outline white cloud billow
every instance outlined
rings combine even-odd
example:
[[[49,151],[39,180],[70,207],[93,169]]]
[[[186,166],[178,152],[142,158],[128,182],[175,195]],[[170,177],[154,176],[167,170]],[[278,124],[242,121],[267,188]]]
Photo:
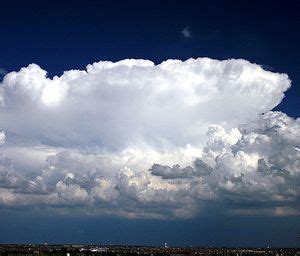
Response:
[[[299,164],[300,140],[299,121],[288,117],[281,112],[268,112],[282,101],[285,91],[291,86],[287,75],[265,71],[260,66],[244,60],[228,60],[220,61],[206,58],[184,60],[168,60],[158,65],[146,60],[125,60],[118,62],[100,62],[88,65],[86,70],[67,70],[61,77],[47,78],[46,72],[33,63],[17,72],[7,73],[0,87],[0,130],[1,155],[0,172],[0,204],[8,207],[32,205],[56,209],[57,204],[64,208],[75,207],[99,214],[116,214],[128,217],[164,218],[171,217],[187,218],[205,211],[207,205],[221,205],[227,212],[254,214],[257,207],[270,214],[299,214]],[[260,203],[269,201],[267,210]]]

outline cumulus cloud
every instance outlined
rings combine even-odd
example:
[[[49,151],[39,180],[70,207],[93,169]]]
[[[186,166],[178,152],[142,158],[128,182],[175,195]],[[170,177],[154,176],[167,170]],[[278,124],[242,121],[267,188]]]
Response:
[[[228,199],[239,202],[241,201],[254,203],[263,202],[270,204],[286,204],[298,207],[299,201],[299,194],[300,156],[298,148],[300,141],[300,125],[299,118],[295,120],[279,112],[269,112],[261,116],[257,120],[246,125],[241,125],[239,129],[241,133],[241,137],[236,143],[232,145],[229,151],[217,155],[215,163],[213,178],[219,182],[222,181],[221,186],[221,190],[224,196],[228,195]]]
[[[85,71],[76,70],[66,71],[62,76],[51,79],[46,77],[47,72],[34,63],[16,72],[9,73],[4,77],[1,87],[2,106],[0,120],[3,130],[20,137],[59,147],[95,147],[111,151],[118,151],[128,147],[142,144],[160,148],[181,147],[187,144],[199,145],[205,141],[206,128],[212,123],[224,124],[228,129],[248,121],[271,109],[280,102],[290,85],[287,75],[265,71],[258,65],[252,64],[244,60],[231,60],[219,61],[205,58],[187,60],[183,62],[178,60],[168,60],[156,66],[150,61],[140,60],[126,60],[115,63],[109,62],[100,62],[89,65]]]
[[[158,65],[146,60],[124,60],[116,63],[103,61],[87,66],[86,70],[69,70],[59,77],[47,78],[47,72],[34,63],[16,72],[7,73],[0,86],[0,121],[1,125],[0,142],[2,154],[0,164],[0,203],[3,207],[32,206],[52,208],[77,209],[98,214],[115,214],[128,217],[166,218],[186,218],[194,216],[213,206],[222,207],[223,211],[236,214],[253,213],[253,209],[264,209],[260,213],[295,214],[299,212],[300,135],[299,120],[291,118],[280,112],[269,112],[284,98],[284,93],[290,86],[289,76],[263,70],[260,66],[244,60],[228,60],[220,61],[206,58],[183,60],[168,60]]]

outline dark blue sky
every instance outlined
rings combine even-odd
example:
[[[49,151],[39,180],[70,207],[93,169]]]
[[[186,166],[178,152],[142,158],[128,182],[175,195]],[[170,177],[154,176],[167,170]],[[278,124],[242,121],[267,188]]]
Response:
[[[126,58],[138,58],[149,59],[158,63],[170,58],[177,58],[182,60],[204,56],[218,59],[243,58],[261,65],[274,72],[287,73],[292,81],[292,88],[286,93],[286,97],[276,109],[295,117],[300,117],[300,36],[299,32],[300,22],[300,1],[141,1],[11,1],[1,1],[0,69],[10,72],[32,63],[36,63],[49,72],[49,76],[60,75],[63,71],[71,69],[84,69],[87,64],[101,60],[109,60],[114,61]],[[151,244],[160,245],[165,241],[172,245],[180,245],[275,246],[299,246],[297,235],[300,231],[299,217],[206,217],[200,220],[186,221],[175,221],[135,220],[71,217],[24,215],[17,212],[1,213],[0,222],[0,242],[54,242]],[[185,38],[180,32],[186,27],[190,27],[192,38]]]
[[[50,76],[61,74],[64,70],[73,69],[83,69],[87,64],[101,60],[110,60],[114,61],[126,58],[140,58],[149,59],[157,63],[169,58],[186,59],[192,57],[200,57],[205,56],[218,59],[237,58],[243,58],[262,65],[266,68],[276,72],[287,72],[293,82],[293,87],[287,92],[287,96],[277,109],[295,117],[300,115],[300,92],[299,88],[300,78],[300,54],[299,50],[300,40],[299,30],[300,24],[300,1],[292,1],[71,1],[34,1],[2,1],[1,6],[1,14],[0,18],[1,30],[0,50],[1,52],[0,67],[8,71],[16,70],[31,63],[37,63],[49,72]],[[192,38],[184,38],[180,32],[186,26],[190,27]]]
[[[171,246],[225,246],[232,247],[236,246],[251,247],[295,247],[299,246],[299,230],[300,228],[299,217],[295,216],[291,217],[266,217],[254,216],[250,217],[213,215],[191,220],[164,220],[124,219],[109,217],[87,217],[55,215],[50,214],[47,216],[30,212],[21,214],[18,212],[10,211],[1,214],[0,225],[1,229],[0,240],[1,243],[56,243],[115,244],[148,245],[163,246],[165,241]]]

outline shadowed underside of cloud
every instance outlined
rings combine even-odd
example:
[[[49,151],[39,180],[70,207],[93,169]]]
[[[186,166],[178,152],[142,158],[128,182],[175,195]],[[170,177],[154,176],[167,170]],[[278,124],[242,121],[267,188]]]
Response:
[[[3,207],[25,209],[31,207],[69,213],[76,210],[93,214],[114,214],[131,218],[187,218],[206,213],[211,210],[233,214],[299,215],[300,137],[300,124],[298,119],[293,119],[280,112],[269,112],[284,98],[284,93],[290,86],[289,76],[263,70],[260,66],[244,60],[228,60],[220,61],[206,58],[184,60],[168,60],[158,65],[146,60],[125,60],[118,62],[100,62],[88,65],[86,70],[67,70],[61,77],[47,78],[44,70],[34,64],[5,76],[0,87],[0,129],[1,158],[0,165],[0,203]]]

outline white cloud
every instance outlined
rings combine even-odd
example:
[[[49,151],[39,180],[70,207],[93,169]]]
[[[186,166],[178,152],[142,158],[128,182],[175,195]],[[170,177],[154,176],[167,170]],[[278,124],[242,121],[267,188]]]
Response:
[[[0,146],[4,144],[5,142],[6,137],[4,132],[2,131],[0,131]]]
[[[187,218],[204,211],[207,204],[217,202],[225,211],[238,212],[252,212],[249,206],[256,206],[263,202],[268,202],[273,212],[298,213],[299,193],[299,121],[278,112],[268,112],[280,102],[290,85],[287,75],[265,71],[258,65],[242,60],[227,60],[221,61],[204,58],[184,60],[168,60],[158,65],[146,60],[125,60],[118,62],[100,62],[89,65],[85,71],[76,70],[66,71],[61,77],[47,78],[44,70],[34,64],[15,72],[8,73],[4,78],[0,88],[2,103],[0,110],[0,139],[2,158],[0,165],[0,202],[3,206],[34,205],[44,207],[60,206],[64,208],[75,207],[99,214],[116,214],[129,217],[166,218]]]
[[[231,60],[219,61],[206,58],[190,59],[184,62],[177,60],[168,60],[156,66],[151,61],[139,60],[126,60],[115,63],[107,62],[100,62],[88,66],[86,71],[73,70],[67,71],[60,77],[46,78],[46,72],[36,65],[32,64],[18,72],[11,72],[4,77],[1,94],[3,101],[0,119],[2,129],[22,138],[58,147],[94,147],[111,151],[119,151],[130,146],[142,145],[166,149],[173,147],[182,147],[189,143],[195,145],[203,144],[207,127],[211,124],[224,124],[228,129],[253,119],[259,114],[270,110],[280,102],[290,85],[287,75],[265,71],[259,66],[243,60]]]
[[[58,194],[62,199],[76,203],[77,205],[88,200],[89,196],[86,190],[82,188],[77,184],[68,184],[63,181],[59,181],[56,185],[56,190]]]

